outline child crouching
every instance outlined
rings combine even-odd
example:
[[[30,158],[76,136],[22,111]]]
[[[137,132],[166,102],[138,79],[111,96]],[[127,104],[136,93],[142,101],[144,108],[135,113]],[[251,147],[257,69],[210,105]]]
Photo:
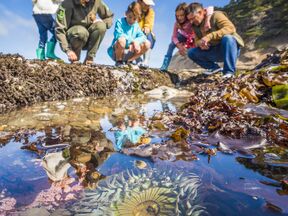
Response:
[[[150,47],[150,43],[147,38],[143,32],[140,28],[138,22],[141,16],[141,7],[139,3],[133,1],[128,7],[126,12],[126,16],[122,18],[117,20],[116,25],[115,23],[114,38],[112,44],[108,49],[108,53],[111,58],[116,62],[115,66],[120,66],[131,63],[145,53]]]

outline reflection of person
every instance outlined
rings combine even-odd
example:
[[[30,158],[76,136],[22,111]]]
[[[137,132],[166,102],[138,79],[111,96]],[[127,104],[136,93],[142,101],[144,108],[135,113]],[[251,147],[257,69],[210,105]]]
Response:
[[[135,60],[145,53],[150,47],[150,43],[147,39],[145,35],[140,28],[138,22],[136,22],[140,19],[141,13],[141,8],[139,3],[133,1],[128,7],[126,13],[126,17],[120,18],[122,19],[117,20],[115,27],[114,34],[114,38],[111,45],[108,49],[108,53],[111,58],[116,61],[116,66],[122,66],[127,62],[128,64]],[[126,53],[124,52],[129,51]]]
[[[195,34],[192,28],[192,25],[188,20],[186,16],[186,9],[188,5],[185,3],[181,3],[176,7],[175,12],[176,22],[175,22],[172,36],[172,40],[169,46],[162,65],[160,69],[162,71],[167,71],[169,65],[173,54],[174,49],[177,47],[181,56],[183,56],[187,54],[187,49],[194,47],[195,47]],[[210,28],[210,18],[214,11],[214,7],[208,7],[208,8],[204,10],[207,10],[207,17],[205,21],[205,25],[207,30],[211,29]]]
[[[33,16],[38,28],[40,38],[36,52],[37,58],[40,60],[45,60],[45,58],[52,59],[60,59],[54,54],[56,44],[55,29],[55,21],[53,17],[57,10],[59,5],[62,1],[63,0],[32,0],[33,6]],[[48,43],[47,42],[48,36],[48,31],[50,31],[52,35],[51,39]],[[47,44],[47,49],[45,55],[45,50],[46,42]]]
[[[119,151],[124,147],[128,147],[133,146],[141,141],[141,136],[148,132],[140,126],[139,123],[139,119],[131,119],[129,122],[129,124],[127,128],[123,120],[118,121],[117,124],[118,130],[115,131],[114,134],[116,142],[115,145],[117,151]]]
[[[81,49],[87,50],[87,53],[84,64],[92,64],[97,51],[103,39],[107,29],[111,27],[113,19],[113,14],[107,6],[102,0],[64,0],[60,6],[57,13],[56,22],[56,36],[58,40],[63,51],[67,54],[68,58],[72,63],[80,60]],[[102,19],[97,19],[96,15],[97,15]]]
[[[188,57],[196,63],[203,68],[207,69],[207,72],[204,73],[208,75],[218,72],[222,70],[216,62],[224,62],[223,77],[228,78],[234,75],[236,68],[236,62],[240,52],[240,46],[244,46],[244,43],[241,37],[236,33],[236,29],[232,22],[228,19],[224,12],[216,11],[212,14],[211,19],[211,29],[208,31],[204,31],[205,19],[207,15],[206,11],[200,3],[191,3],[187,8],[187,18],[191,23],[196,35],[196,48],[189,49],[188,53]]]

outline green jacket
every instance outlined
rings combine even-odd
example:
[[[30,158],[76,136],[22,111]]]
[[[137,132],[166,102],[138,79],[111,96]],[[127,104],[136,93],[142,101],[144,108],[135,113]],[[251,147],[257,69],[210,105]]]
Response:
[[[233,35],[240,46],[244,47],[244,42],[242,38],[237,34],[236,29],[234,25],[227,17],[224,12],[218,11],[216,11],[212,14],[210,22],[211,24],[211,29],[207,32],[202,31],[204,28],[205,21],[204,21],[198,26],[193,25],[193,28],[195,32],[196,36],[196,40],[198,40],[205,36],[211,41],[209,43],[213,46],[214,46],[220,43],[221,39],[226,35]]]
[[[71,50],[66,36],[67,30],[73,26],[78,25],[83,26],[88,29],[97,15],[101,18],[106,25],[107,29],[111,27],[113,23],[113,14],[105,3],[101,0],[90,0],[85,6],[81,5],[80,0],[64,0],[58,9],[56,19],[56,25],[55,29],[56,37],[61,47],[64,52]]]

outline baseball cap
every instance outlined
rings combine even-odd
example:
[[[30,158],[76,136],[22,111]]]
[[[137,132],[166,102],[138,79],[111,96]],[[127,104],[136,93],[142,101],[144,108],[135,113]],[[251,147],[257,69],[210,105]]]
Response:
[[[155,4],[153,0],[142,0],[145,4],[150,6],[154,6]]]

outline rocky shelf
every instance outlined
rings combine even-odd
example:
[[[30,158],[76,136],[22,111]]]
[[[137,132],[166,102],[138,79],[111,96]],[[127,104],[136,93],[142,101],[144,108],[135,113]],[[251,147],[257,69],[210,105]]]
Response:
[[[79,64],[69,64],[52,62],[46,61],[28,60],[19,55],[0,54],[0,114],[21,107],[45,101],[65,100],[78,97],[100,97],[146,91],[164,85],[168,86],[172,84],[169,76],[153,69],[141,70],[134,70],[130,68],[118,68],[110,66],[97,65],[87,66]]]

